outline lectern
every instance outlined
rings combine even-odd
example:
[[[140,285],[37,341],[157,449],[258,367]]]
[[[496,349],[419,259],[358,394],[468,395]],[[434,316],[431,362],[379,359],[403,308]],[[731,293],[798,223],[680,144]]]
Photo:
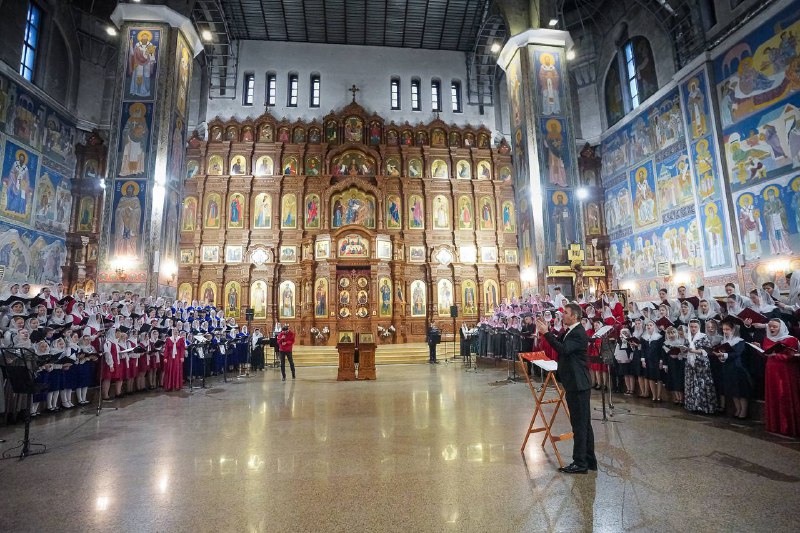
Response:
[[[359,335],[359,357],[358,380],[376,380],[375,354],[376,346],[373,335],[369,333]]]
[[[337,381],[348,381],[356,379],[355,366],[354,357],[355,359],[355,344],[351,342],[346,343],[338,342],[337,347],[339,358],[339,363],[337,377]]]

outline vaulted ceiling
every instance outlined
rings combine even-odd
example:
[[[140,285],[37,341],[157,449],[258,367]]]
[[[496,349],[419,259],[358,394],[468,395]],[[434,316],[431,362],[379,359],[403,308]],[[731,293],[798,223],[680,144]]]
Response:
[[[490,0],[253,0],[221,0],[230,33],[234,39],[246,39],[364,45],[471,51]]]

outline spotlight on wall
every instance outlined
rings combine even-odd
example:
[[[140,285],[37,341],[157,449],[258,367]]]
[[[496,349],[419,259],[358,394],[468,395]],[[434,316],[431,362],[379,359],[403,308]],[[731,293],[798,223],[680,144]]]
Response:
[[[576,190],[576,195],[578,199],[582,201],[583,200],[587,199],[589,195],[589,190],[585,187],[581,187]]]
[[[559,21],[558,20],[557,18],[551,18],[549,21],[548,25],[551,27],[553,27],[557,26]]]
[[[491,48],[491,52],[494,53],[498,53],[501,49],[502,48],[500,43],[499,41],[495,41],[492,45]]]
[[[568,61],[571,61],[575,59],[576,55],[575,51],[571,49],[567,52],[566,57]]]
[[[112,26],[108,26],[107,28],[106,26],[106,34],[112,37],[116,36],[118,33],[116,29]]]
[[[212,40],[213,36],[210,30],[203,30],[201,35],[203,40],[207,42],[209,42]]]

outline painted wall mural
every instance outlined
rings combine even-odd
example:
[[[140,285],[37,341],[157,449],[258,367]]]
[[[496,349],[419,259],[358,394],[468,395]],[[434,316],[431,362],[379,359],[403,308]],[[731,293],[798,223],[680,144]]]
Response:
[[[66,259],[65,233],[69,225],[72,204],[71,183],[75,170],[75,147],[77,131],[72,122],[45,104],[36,96],[5,76],[0,75],[0,264],[6,267],[4,282],[56,283],[61,280],[61,267]],[[84,226],[93,224],[94,206],[85,205]]]

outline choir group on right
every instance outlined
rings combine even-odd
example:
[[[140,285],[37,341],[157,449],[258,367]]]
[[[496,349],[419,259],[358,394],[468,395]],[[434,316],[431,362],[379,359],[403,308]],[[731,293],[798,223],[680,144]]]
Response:
[[[709,414],[729,412],[732,416],[741,419],[748,418],[750,400],[764,400],[764,423],[767,431],[800,438],[800,269],[786,275],[789,287],[788,295],[782,295],[771,281],[742,295],[732,283],[725,286],[726,297],[705,296],[704,286],[699,287],[695,296],[688,295],[686,287],[679,287],[677,298],[670,298],[666,289],[661,289],[659,302],[629,302],[626,311],[617,297],[602,295],[594,301],[577,301],[585,311],[582,322],[590,338],[589,363],[595,389],[611,386],[617,392],[661,402],[670,394],[672,402],[691,412]],[[551,331],[558,334],[561,321],[556,298],[554,310],[541,312],[544,319],[551,317]],[[558,358],[542,335],[534,341],[534,349],[544,350],[553,360]]]

